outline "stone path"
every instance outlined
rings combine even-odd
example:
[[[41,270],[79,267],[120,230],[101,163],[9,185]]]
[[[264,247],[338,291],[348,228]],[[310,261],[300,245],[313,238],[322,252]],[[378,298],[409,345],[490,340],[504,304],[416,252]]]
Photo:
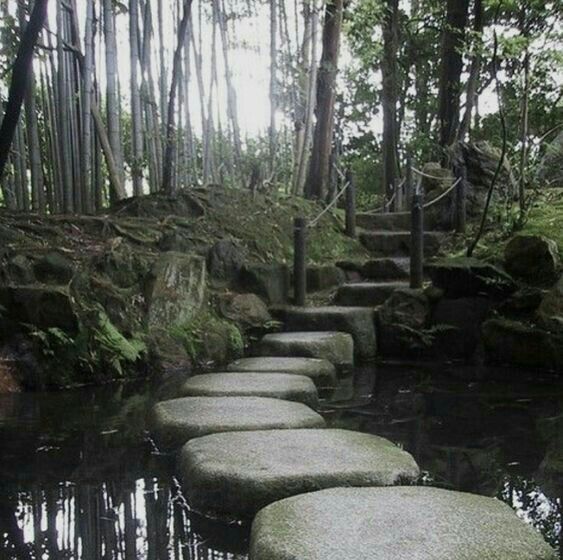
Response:
[[[155,404],[148,422],[156,442],[162,449],[179,450],[176,470],[191,506],[200,512],[239,519],[255,517],[252,529],[250,560],[470,560],[555,560],[555,555],[535,530],[525,524],[506,506],[493,499],[432,488],[400,485],[415,483],[420,471],[412,456],[382,437],[326,427],[325,419],[314,410],[319,403],[318,389],[337,386],[338,376],[349,372],[355,361],[374,358],[376,350],[375,310],[395,289],[407,286],[409,240],[405,230],[408,216],[403,214],[360,217],[360,225],[369,230],[361,234],[362,242],[374,252],[374,259],[365,264],[340,263],[356,281],[340,286],[333,305],[315,308],[279,307],[273,311],[285,324],[286,332],[265,335],[256,347],[256,356],[231,362],[224,372],[194,376],[183,385],[177,398]],[[436,251],[442,234],[427,233],[427,249]]]

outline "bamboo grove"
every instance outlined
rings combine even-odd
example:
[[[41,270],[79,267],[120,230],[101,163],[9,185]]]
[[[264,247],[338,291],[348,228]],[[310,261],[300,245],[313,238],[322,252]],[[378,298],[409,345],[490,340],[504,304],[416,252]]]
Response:
[[[172,195],[184,186],[217,184],[244,189],[273,189],[324,200],[338,181],[335,162],[352,158],[361,178],[384,193],[403,172],[407,152],[448,165],[448,147],[457,141],[487,139],[499,144],[499,115],[503,107],[506,133],[518,171],[522,190],[529,174],[529,154],[537,149],[537,138],[547,137],[561,115],[561,57],[552,47],[560,35],[562,9],[557,2],[498,0],[418,0],[404,3],[394,0],[5,0],[0,3],[0,97],[6,100],[8,85],[24,78],[16,72],[18,47],[23,45],[35,7],[48,4],[47,15],[36,42],[21,111],[10,113],[11,100],[3,104],[3,127],[18,117],[8,151],[3,149],[8,139],[0,134],[0,153],[8,158],[1,181],[3,205],[12,210],[43,213],[94,213],[127,196],[158,192]],[[240,103],[257,92],[266,100],[267,114],[258,130],[250,130]],[[240,68],[261,61],[263,81],[241,88]],[[480,100],[497,96],[499,108],[483,115]],[[374,122],[381,122],[381,132],[374,132]]]
[[[316,78],[319,9],[307,2],[288,13],[286,3],[272,1],[269,6],[255,8],[254,3],[219,0],[208,2],[131,0],[125,5],[115,0],[52,0],[47,20],[38,41],[22,112],[15,135],[2,188],[4,204],[11,209],[44,213],[93,213],[126,196],[161,191],[171,194],[187,185],[218,183],[248,188],[294,179],[293,192],[303,192],[312,137]],[[262,139],[244,138],[239,121],[236,90],[230,70],[238,20],[261,8],[269,19],[271,115],[269,129]],[[26,27],[32,2],[2,2],[0,8],[4,25],[3,49],[10,42],[14,53]],[[118,34],[128,33],[129,55],[124,62]],[[293,164],[284,169],[281,155],[286,147],[293,153]],[[294,124],[277,115],[285,113],[296,116]]]

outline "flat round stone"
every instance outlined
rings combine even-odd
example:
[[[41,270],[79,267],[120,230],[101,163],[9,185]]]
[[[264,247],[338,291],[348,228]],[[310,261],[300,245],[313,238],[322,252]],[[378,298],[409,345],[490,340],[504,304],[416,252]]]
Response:
[[[339,332],[324,331],[320,332],[293,332],[269,334],[263,337],[258,346],[258,353],[262,356],[280,356],[284,357],[293,356],[325,359],[338,367],[353,365],[354,355],[354,346],[353,339],[350,334]]]
[[[332,429],[312,430],[279,430],[218,434],[192,440],[182,448],[178,462],[178,471],[191,506],[200,511],[237,518],[251,517],[268,504],[294,495],[337,486],[383,486],[412,481],[418,477],[419,469],[411,455],[385,439],[373,435],[344,430]]]
[[[233,372],[283,373],[297,375],[302,375],[311,378],[317,387],[322,388],[335,387],[337,377],[336,370],[333,364],[325,360],[313,358],[279,357],[255,357],[253,358],[245,358],[237,360],[227,366],[227,370]]]
[[[258,560],[423,560],[556,560],[555,552],[545,543],[539,533],[519,519],[508,506],[492,498],[426,487],[397,487],[393,488],[345,488],[333,489],[292,497],[268,506],[257,515],[252,528],[250,560]]]
[[[318,392],[312,380],[308,377],[281,373],[266,375],[262,373],[248,372],[239,373],[231,372],[229,373],[215,373],[195,376],[187,380],[180,389],[180,396],[213,396],[217,397],[242,396],[268,397],[300,402],[314,408],[318,408]]]
[[[215,433],[235,431],[308,428],[319,428],[325,426],[325,421],[320,415],[305,405],[299,403],[263,397],[186,397],[156,403],[149,416],[149,427],[158,445],[167,449],[178,447],[193,438]]]

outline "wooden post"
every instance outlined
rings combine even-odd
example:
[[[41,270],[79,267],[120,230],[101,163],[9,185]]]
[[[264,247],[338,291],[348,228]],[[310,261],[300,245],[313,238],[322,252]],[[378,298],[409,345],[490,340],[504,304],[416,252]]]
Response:
[[[456,233],[463,234],[466,232],[466,217],[467,213],[466,206],[467,198],[466,200],[467,180],[467,168],[464,166],[458,168],[459,172],[458,175],[461,179],[456,188],[456,196],[455,225]]]
[[[424,249],[424,217],[423,196],[417,189],[413,194],[411,216],[411,244],[410,267],[410,287],[414,289],[418,289],[422,287],[423,283]]]
[[[407,155],[406,180],[404,190],[404,206],[408,209],[412,205],[413,187],[412,159],[410,155]]]
[[[298,306],[304,306],[306,301],[307,288],[306,248],[306,236],[307,226],[306,221],[303,217],[294,218],[294,303]]]
[[[353,175],[349,168],[346,173],[346,182],[348,186],[346,194],[346,209],[345,232],[348,237],[352,238],[356,238],[356,198],[355,185]]]

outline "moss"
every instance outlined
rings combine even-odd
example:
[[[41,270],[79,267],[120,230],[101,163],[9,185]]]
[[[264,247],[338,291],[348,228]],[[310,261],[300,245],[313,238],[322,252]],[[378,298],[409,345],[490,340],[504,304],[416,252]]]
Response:
[[[196,363],[214,362],[219,363],[241,357],[244,351],[244,340],[241,332],[236,324],[218,316],[212,308],[207,308],[198,313],[189,323],[174,326],[169,329],[169,334],[174,338],[181,341],[191,359]]]

